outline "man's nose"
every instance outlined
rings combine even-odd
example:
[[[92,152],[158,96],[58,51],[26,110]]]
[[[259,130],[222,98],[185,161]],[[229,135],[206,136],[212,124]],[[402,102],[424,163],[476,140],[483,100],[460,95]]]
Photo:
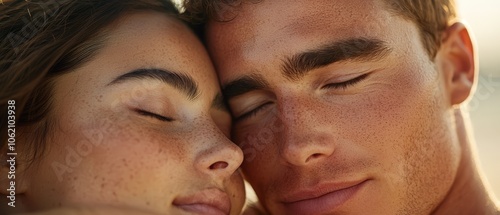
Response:
[[[284,129],[282,135],[281,154],[285,161],[292,165],[299,166],[306,166],[328,158],[332,155],[335,149],[335,144],[333,136],[334,131],[329,131],[333,126],[324,118],[328,118],[327,114],[321,111],[321,109],[312,99],[308,98],[303,99],[297,98],[290,98],[282,101],[281,109],[279,110]]]

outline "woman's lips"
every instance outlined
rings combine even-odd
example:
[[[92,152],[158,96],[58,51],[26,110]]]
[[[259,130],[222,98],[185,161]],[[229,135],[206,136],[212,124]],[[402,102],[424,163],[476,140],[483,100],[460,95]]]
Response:
[[[343,204],[356,194],[357,191],[365,185],[368,180],[355,182],[339,183],[328,185],[322,185],[310,189],[299,191],[287,197],[283,203],[287,214],[307,215],[324,214],[332,211]]]
[[[173,205],[177,206],[177,207],[189,212],[206,215],[229,215],[231,207],[231,203],[229,198],[226,193],[216,188],[209,188],[211,189],[206,189],[191,195],[189,195],[178,197],[174,200]]]

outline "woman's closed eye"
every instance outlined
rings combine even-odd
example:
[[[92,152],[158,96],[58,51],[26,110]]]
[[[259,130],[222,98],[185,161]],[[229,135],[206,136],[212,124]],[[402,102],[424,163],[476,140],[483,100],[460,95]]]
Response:
[[[175,119],[168,117],[158,114],[143,110],[139,109],[135,109],[136,112],[140,115],[149,117],[162,121],[167,122],[171,122]]]

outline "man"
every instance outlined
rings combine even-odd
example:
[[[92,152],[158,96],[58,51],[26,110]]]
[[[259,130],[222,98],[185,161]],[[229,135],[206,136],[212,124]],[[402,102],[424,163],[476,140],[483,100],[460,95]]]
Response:
[[[246,179],[253,187],[265,212],[272,214],[500,214],[499,210],[477,167],[473,141],[469,137],[467,129],[468,118],[462,106],[472,94],[477,74],[476,52],[468,30],[462,23],[456,21],[454,2],[445,0],[319,0],[315,1],[301,0],[290,1],[280,0],[243,1],[191,0],[185,4],[188,13],[193,17],[206,17],[205,39],[219,74],[223,90],[234,117],[233,139],[243,150],[246,157],[242,167]]]

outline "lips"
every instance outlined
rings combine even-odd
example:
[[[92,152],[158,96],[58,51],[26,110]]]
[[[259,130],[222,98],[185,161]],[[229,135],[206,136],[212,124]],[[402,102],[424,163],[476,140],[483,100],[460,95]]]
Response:
[[[298,191],[286,196],[283,201],[284,207],[285,205],[286,214],[295,214],[299,215],[320,214],[330,213],[353,197],[369,180],[362,181],[347,182],[328,184],[323,184],[312,188],[304,189]]]
[[[183,210],[193,213],[197,214],[210,215],[227,215],[230,213],[231,205],[230,200],[226,193],[216,188],[209,188],[211,189],[206,189],[191,195],[189,195],[178,197],[174,200],[173,205]]]

